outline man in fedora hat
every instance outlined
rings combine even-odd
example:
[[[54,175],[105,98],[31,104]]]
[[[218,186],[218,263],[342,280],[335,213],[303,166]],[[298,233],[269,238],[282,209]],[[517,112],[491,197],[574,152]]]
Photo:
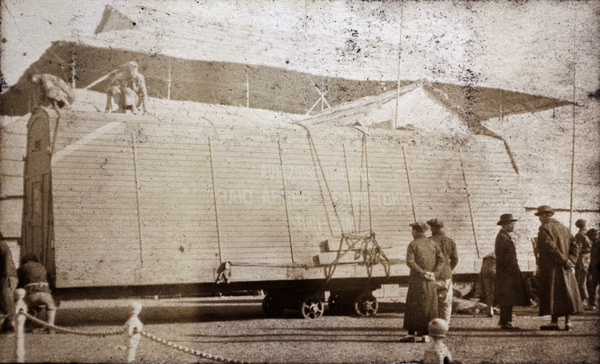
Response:
[[[512,316],[513,306],[523,306],[530,305],[530,301],[527,295],[518,263],[517,255],[515,245],[510,234],[514,229],[517,219],[513,218],[513,214],[502,214],[497,224],[502,227],[497,236],[495,242],[496,270],[495,293],[494,304],[500,306],[500,321],[501,329],[506,330],[516,330],[520,329],[512,324]]]
[[[539,316],[551,315],[551,321],[550,325],[541,326],[540,330],[559,330],[558,317],[565,316],[565,330],[571,330],[570,315],[581,312],[583,308],[574,272],[575,263],[577,258],[577,248],[574,238],[566,227],[552,217],[555,211],[548,205],[539,206],[535,215],[539,217],[541,224],[538,235],[539,297]]]
[[[436,276],[439,272],[438,269],[443,258],[441,251],[434,241],[427,238],[425,234],[429,227],[426,223],[422,222],[411,223],[413,240],[408,246],[406,260],[407,264],[410,269],[409,282],[403,328],[408,330],[408,335],[400,340],[400,342],[416,342],[414,335],[421,335],[423,343],[428,341],[428,328],[429,322],[437,317],[438,300],[437,302]]]
[[[435,242],[443,253],[443,259],[440,265],[439,272],[436,276],[436,280],[438,299],[438,317],[450,323],[452,308],[453,289],[452,280],[452,273],[458,262],[458,255],[455,242],[450,238],[445,235],[443,220],[436,219],[432,219],[426,222],[431,228],[432,236],[429,238]]]

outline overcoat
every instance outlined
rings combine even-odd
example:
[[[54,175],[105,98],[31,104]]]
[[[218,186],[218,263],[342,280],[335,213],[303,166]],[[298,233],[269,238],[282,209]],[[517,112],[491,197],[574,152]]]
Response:
[[[530,305],[530,301],[527,295],[518,262],[516,250],[513,240],[505,230],[500,230],[496,238],[495,243],[496,268],[494,304],[502,306],[525,306]]]
[[[406,262],[410,269],[408,293],[407,293],[405,314],[404,321],[404,329],[424,334],[428,332],[428,325],[431,320],[437,318],[438,312],[437,290],[435,280],[431,281],[426,279],[423,275],[427,272],[431,272],[439,274],[438,270],[444,258],[441,250],[435,242],[424,236],[415,239],[408,245]]]
[[[573,237],[568,229],[555,219],[551,218],[540,226],[538,235],[539,267],[539,275],[538,279],[539,289],[539,316],[552,315],[562,316],[582,312],[583,308],[574,272],[566,267],[568,259],[575,265],[578,253],[578,249]]]
[[[17,274],[10,249],[5,241],[0,241],[0,314],[7,314],[13,311],[14,307],[14,296],[13,289],[10,285],[9,278],[16,278]]]

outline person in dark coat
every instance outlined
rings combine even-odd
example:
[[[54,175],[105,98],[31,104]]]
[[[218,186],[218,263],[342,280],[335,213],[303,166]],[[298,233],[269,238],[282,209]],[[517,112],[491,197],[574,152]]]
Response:
[[[574,269],[578,253],[574,238],[566,227],[553,218],[554,211],[550,206],[545,205],[538,207],[537,215],[541,223],[538,235],[538,246],[539,256],[538,260],[539,272],[539,316],[551,315],[551,324],[540,326],[540,330],[559,330],[558,317],[565,316],[565,330],[571,330],[570,315],[582,312],[583,309]]]
[[[400,340],[402,342],[416,342],[414,335],[422,336],[422,342],[428,342],[428,328],[429,322],[438,317],[438,302],[437,297],[436,274],[439,274],[439,268],[443,258],[443,254],[435,242],[427,238],[425,234],[429,227],[426,223],[420,222],[410,223],[414,240],[408,245],[406,262],[410,269],[408,293],[407,293],[405,314],[404,321],[404,329],[408,330],[408,336]]]
[[[578,255],[575,267],[575,273],[582,302],[586,304],[589,297],[587,287],[587,278],[589,267],[590,267],[592,243],[587,235],[587,226],[586,228],[587,221],[583,219],[578,219],[575,223],[575,225],[579,230],[575,237],[578,250]]]
[[[497,224],[503,227],[502,228],[495,239],[496,272],[494,304],[500,306],[500,321],[501,329],[506,330],[516,330],[520,329],[512,324],[512,316],[513,306],[523,306],[530,305],[530,301],[527,295],[518,262],[516,250],[515,246],[510,234],[514,229],[515,223],[518,219],[514,219],[512,214],[502,214]]]
[[[588,305],[589,308],[594,310],[598,308],[598,296],[600,268],[600,237],[599,233],[597,229],[589,229],[587,233],[588,237],[592,243],[592,246],[590,260],[590,267],[588,271],[588,277],[587,281],[588,285],[587,289],[589,294]]]
[[[18,279],[17,274],[11,252],[9,247],[0,234],[0,330],[5,331],[14,331],[14,320],[13,316],[15,308],[14,299],[14,291],[17,287]]]

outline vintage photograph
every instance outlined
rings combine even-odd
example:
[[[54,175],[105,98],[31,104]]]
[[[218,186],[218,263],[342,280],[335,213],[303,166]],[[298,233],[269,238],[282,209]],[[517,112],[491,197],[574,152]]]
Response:
[[[268,0],[6,0],[1,2],[0,187],[0,362],[448,363],[596,363],[600,361],[599,318],[600,216],[600,1],[541,0],[451,1]]]

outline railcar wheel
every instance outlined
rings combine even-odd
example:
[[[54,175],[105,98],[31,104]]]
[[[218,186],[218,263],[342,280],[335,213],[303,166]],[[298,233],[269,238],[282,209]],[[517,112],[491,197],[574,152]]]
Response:
[[[324,312],[324,304],[322,300],[318,298],[313,297],[309,297],[302,301],[300,306],[300,310],[304,318],[309,319],[314,319],[322,317]]]
[[[359,295],[355,300],[354,306],[356,314],[360,316],[372,316],[376,314],[378,309],[378,303],[376,298],[370,292],[366,292]]]
[[[273,294],[269,293],[264,298],[262,304],[263,311],[267,316],[272,317],[280,315],[283,313],[284,309],[283,307],[279,306],[275,300],[275,296]]]

